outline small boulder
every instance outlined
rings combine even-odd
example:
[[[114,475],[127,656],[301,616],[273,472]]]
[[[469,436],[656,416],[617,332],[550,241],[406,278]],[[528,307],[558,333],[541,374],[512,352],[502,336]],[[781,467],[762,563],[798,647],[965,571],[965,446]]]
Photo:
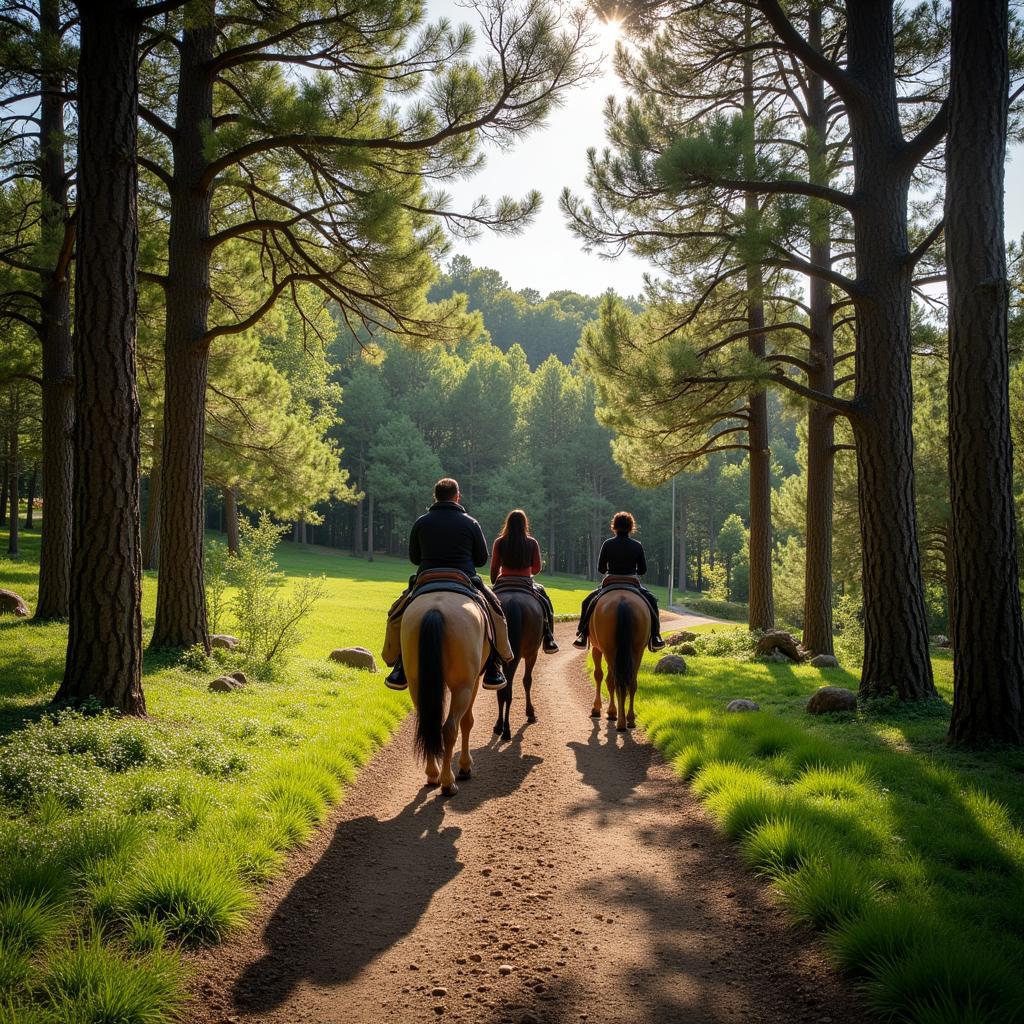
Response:
[[[209,683],[208,689],[213,692],[231,692],[242,688],[245,684],[231,675],[225,675],[216,678]]]
[[[932,641],[938,648],[947,649],[951,647],[951,642],[949,637],[941,634],[933,637]]]
[[[695,641],[697,634],[691,631],[683,630],[670,635],[666,640],[667,645],[674,647],[680,644]]]
[[[378,671],[377,664],[374,656],[368,649],[361,647],[337,648],[330,653],[330,660],[352,667],[374,673]]]
[[[811,714],[822,714],[852,711],[856,710],[857,702],[856,694],[846,688],[829,686],[819,688],[810,698],[807,705],[807,711]]]
[[[757,656],[766,657],[775,652],[780,652],[793,662],[800,662],[804,660],[806,653],[793,635],[783,630],[773,629],[765,632],[758,640],[755,651]]]
[[[238,638],[227,634],[212,634],[210,637],[210,643],[212,648],[218,648],[228,650],[235,650],[238,646],[240,642]]]
[[[780,650],[775,650],[761,658],[765,662],[779,664],[792,664],[792,660]]]
[[[686,661],[679,655],[671,654],[663,657],[659,660],[654,669],[655,674],[684,674],[687,670]]]
[[[835,656],[826,654],[818,654],[811,659],[809,664],[813,667],[818,668],[838,668],[839,664]]]
[[[16,617],[21,618],[28,618],[30,613],[28,607],[23,598],[15,592],[4,589],[0,589],[0,614],[12,614]]]
[[[680,655],[686,655],[693,656],[698,654],[697,649],[693,643],[686,642],[678,645],[673,648],[674,652]]]
[[[241,686],[244,686],[248,684],[248,679],[244,672],[240,671],[234,671],[227,674]]]
[[[755,701],[747,699],[734,699],[728,703],[726,708],[727,712],[748,712],[760,710],[760,705]]]

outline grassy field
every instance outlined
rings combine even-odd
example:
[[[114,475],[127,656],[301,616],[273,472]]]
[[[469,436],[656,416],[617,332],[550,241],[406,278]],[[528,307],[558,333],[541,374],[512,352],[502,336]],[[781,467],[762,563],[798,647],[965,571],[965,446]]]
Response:
[[[960,753],[944,744],[952,693],[952,663],[946,654],[933,660],[942,700],[910,711],[890,703],[838,716],[809,716],[804,709],[808,696],[820,685],[858,686],[851,672],[759,663],[727,657],[691,657],[685,676],[653,675],[650,656],[640,682],[639,716],[648,733],[730,836],[738,842],[751,868],[765,875],[796,920],[823,931],[836,962],[864,985],[870,1005],[885,1017],[922,1024],[973,1022],[1012,1024],[1024,1016],[1024,751]],[[724,710],[729,700],[742,697],[759,701],[762,711],[737,715]]]
[[[303,576],[324,576],[326,594],[306,623],[298,654],[283,671],[228,695],[207,691],[212,676],[241,667],[237,657],[221,652],[207,663],[147,654],[143,682],[150,716],[146,722],[68,712],[57,714],[47,705],[61,678],[67,626],[0,619],[0,1021],[147,1024],[172,1018],[184,993],[179,947],[216,941],[242,923],[260,885],[282,865],[285,852],[309,835],[371,753],[388,738],[409,709],[408,697],[386,690],[380,677],[341,668],[326,659],[332,648],[357,644],[380,650],[388,607],[402,588],[411,568],[405,560],[378,556],[372,563],[327,550],[282,543],[277,552],[288,590]],[[16,590],[34,607],[37,587],[39,531],[25,531],[20,561],[0,560],[0,587]],[[591,585],[577,577],[546,578],[558,615],[574,615]],[[152,629],[156,590],[155,573],[144,577],[143,608],[146,633]],[[230,616],[217,628],[231,632]]]

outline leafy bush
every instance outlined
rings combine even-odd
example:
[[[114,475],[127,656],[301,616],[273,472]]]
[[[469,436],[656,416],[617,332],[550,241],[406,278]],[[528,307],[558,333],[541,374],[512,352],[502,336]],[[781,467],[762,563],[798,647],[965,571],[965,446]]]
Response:
[[[833,622],[835,631],[834,646],[836,655],[841,665],[862,665],[864,652],[864,629],[861,617],[861,607],[848,595],[841,595],[833,609]]]
[[[693,642],[698,654],[705,656],[749,659],[753,654],[757,642],[761,634],[758,630],[753,632],[740,628],[730,628],[726,629],[715,629],[697,634],[697,639]]]
[[[211,633],[218,633],[226,611],[227,593],[231,579],[231,555],[226,545],[216,540],[212,540],[206,543],[204,550],[204,574],[209,628]]]
[[[262,512],[255,526],[244,521],[240,522],[240,548],[238,556],[232,560],[231,578],[237,589],[232,606],[238,625],[239,638],[246,660],[253,664],[268,664],[285,657],[302,642],[301,624],[324,594],[323,579],[307,578],[298,582],[290,596],[284,597],[281,592],[284,576],[277,568],[274,551],[283,531],[273,524],[266,512]]]

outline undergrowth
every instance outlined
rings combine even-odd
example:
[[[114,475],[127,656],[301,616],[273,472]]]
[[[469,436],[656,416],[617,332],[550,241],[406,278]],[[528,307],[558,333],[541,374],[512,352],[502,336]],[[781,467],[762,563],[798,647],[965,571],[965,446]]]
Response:
[[[684,676],[642,674],[637,711],[650,736],[695,791],[724,832],[738,843],[748,864],[766,878],[795,920],[822,931],[837,965],[857,979],[871,1008],[885,1018],[919,1024],[1010,1024],[1024,1020],[1024,756],[1019,750],[962,754],[944,743],[951,692],[951,665],[947,657],[936,658],[937,681],[944,700],[911,707],[878,701],[850,715],[811,718],[804,710],[808,696],[821,684],[857,687],[850,673],[742,660],[747,641],[738,632],[716,640],[705,632]],[[737,696],[759,701],[762,712],[726,713],[725,704]],[[707,657],[709,649],[728,657]]]

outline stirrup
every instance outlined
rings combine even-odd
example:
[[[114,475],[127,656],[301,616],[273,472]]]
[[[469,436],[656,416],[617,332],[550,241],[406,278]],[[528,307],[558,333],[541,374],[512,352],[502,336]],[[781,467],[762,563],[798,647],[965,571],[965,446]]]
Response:
[[[397,691],[407,690],[408,685],[401,660],[399,660],[385,679],[385,684],[389,689]]]
[[[664,649],[666,646],[666,641],[659,635],[654,635],[650,641],[650,646],[653,651],[658,651]]]
[[[588,646],[588,640],[586,637],[578,636],[573,640],[573,646],[582,650],[586,650]]]
[[[559,652],[559,646],[551,636],[544,639],[542,646],[545,654],[551,654]]]
[[[496,691],[504,689],[507,685],[508,681],[503,673],[499,662],[496,659],[485,666],[484,677],[482,684],[482,689],[490,691]],[[488,675],[492,675],[492,678],[488,679]]]

